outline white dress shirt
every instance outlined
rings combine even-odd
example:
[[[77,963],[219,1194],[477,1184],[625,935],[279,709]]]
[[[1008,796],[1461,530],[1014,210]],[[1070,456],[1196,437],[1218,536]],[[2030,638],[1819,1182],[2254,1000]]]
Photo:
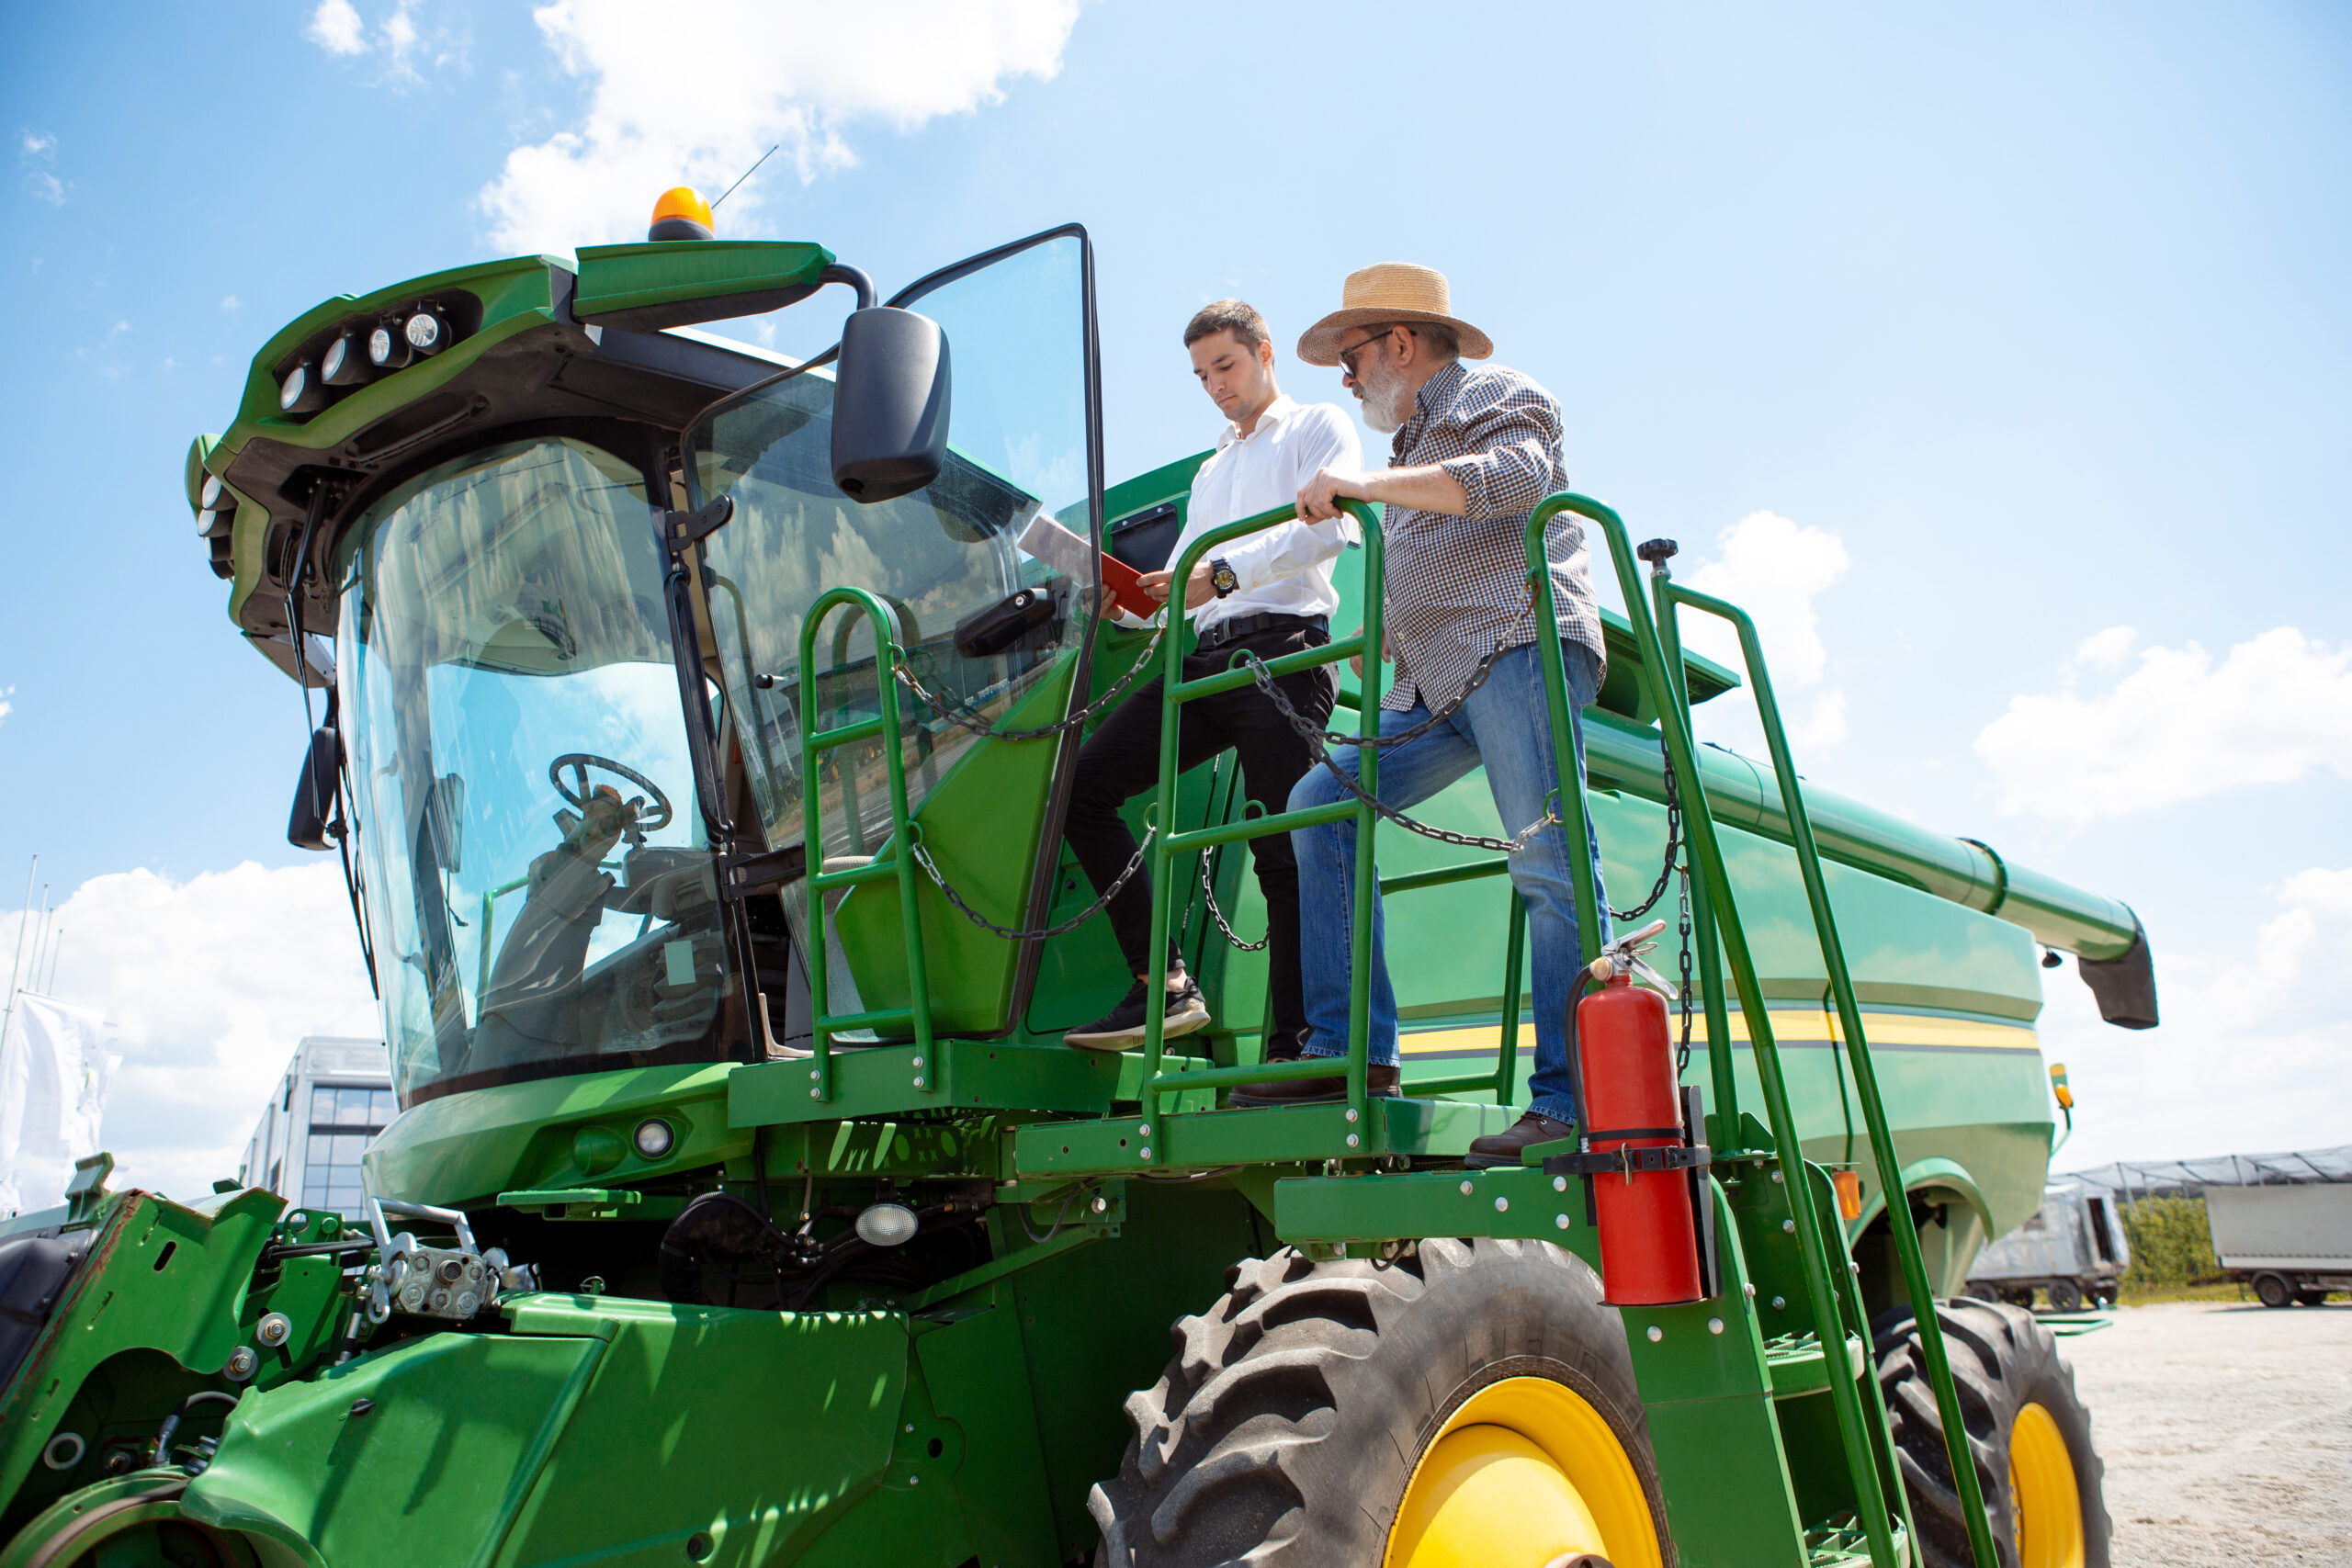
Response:
[[[1185,527],[1170,555],[1170,567],[1191,541],[1212,528],[1293,502],[1301,488],[1321,468],[1361,469],[1361,445],[1353,421],[1334,404],[1304,405],[1280,394],[1246,437],[1230,423],[1193,481]],[[1356,524],[1344,513],[1338,519],[1312,525],[1295,519],[1231,542],[1215,553],[1234,570],[1239,584],[1235,592],[1190,612],[1201,632],[1227,619],[1267,613],[1328,616],[1339,608],[1330,566],[1341,549],[1359,543]]]

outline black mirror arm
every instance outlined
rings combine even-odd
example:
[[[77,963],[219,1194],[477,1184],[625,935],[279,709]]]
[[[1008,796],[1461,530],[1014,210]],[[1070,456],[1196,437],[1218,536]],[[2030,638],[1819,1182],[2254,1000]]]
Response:
[[[858,310],[871,308],[877,302],[878,295],[876,286],[868,274],[862,269],[845,264],[836,263],[826,266],[819,275],[820,283],[837,282],[851,286],[856,293]]]

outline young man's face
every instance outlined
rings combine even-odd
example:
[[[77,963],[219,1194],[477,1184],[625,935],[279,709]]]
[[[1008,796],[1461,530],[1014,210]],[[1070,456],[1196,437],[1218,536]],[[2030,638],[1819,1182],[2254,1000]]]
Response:
[[[1204,337],[1189,345],[1192,363],[1204,389],[1226,418],[1243,424],[1262,413],[1275,395],[1272,344],[1261,344],[1254,350],[1241,344],[1228,328]]]

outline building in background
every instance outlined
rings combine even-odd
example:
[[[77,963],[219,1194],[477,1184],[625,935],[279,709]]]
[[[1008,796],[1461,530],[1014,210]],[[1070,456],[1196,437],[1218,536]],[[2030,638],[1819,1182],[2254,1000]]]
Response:
[[[269,1188],[305,1210],[334,1210],[352,1221],[364,1219],[360,1159],[368,1144],[396,1115],[385,1045],[371,1040],[312,1036],[302,1039],[275,1094],[264,1109],[247,1149],[240,1177],[246,1184]]]

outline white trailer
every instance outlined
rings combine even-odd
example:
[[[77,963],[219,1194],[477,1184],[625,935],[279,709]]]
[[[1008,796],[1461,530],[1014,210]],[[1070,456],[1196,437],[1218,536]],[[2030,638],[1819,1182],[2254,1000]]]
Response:
[[[2078,1311],[2087,1303],[2112,1306],[2130,1259],[2128,1240],[2109,1192],[2069,1179],[2048,1184],[2042,1206],[2021,1225],[1986,1247],[1970,1267],[1967,1286],[1969,1294],[2032,1308],[2037,1289],[2046,1291],[2051,1309],[2062,1312]]]
[[[2352,1181],[2206,1188],[2205,1198],[2213,1248],[2218,1260],[2232,1278],[2251,1281],[2257,1298],[2267,1307],[2320,1303],[2331,1291],[2352,1291]]]

